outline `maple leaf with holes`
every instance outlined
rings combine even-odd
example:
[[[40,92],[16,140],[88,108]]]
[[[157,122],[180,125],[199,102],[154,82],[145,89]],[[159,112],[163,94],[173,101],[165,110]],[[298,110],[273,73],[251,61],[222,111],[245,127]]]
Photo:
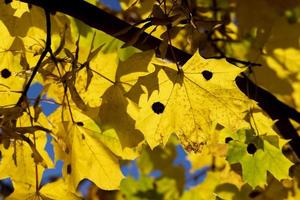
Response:
[[[279,147],[280,145],[275,143],[276,139],[278,144],[281,139],[277,136],[271,135],[265,135],[261,136],[255,135],[254,130],[248,129],[242,129],[235,133],[230,135],[232,140],[228,142],[228,146],[227,159],[230,164],[240,163],[242,167],[243,180],[248,183],[251,187],[255,188],[257,186],[265,187],[263,186],[267,184],[267,172],[270,172],[275,178],[279,180],[284,179],[289,179],[289,169],[293,163],[284,156],[281,151]]]
[[[207,139],[207,135],[211,128],[213,123],[217,123],[232,130],[236,130],[246,124],[244,118],[247,113],[251,102],[238,88],[235,83],[235,78],[246,68],[240,68],[228,63],[224,60],[216,59],[203,59],[197,51],[190,60],[182,67],[182,71],[178,71],[176,65],[164,62],[160,60],[155,59],[151,62],[156,67],[155,72],[139,78],[141,79],[136,84],[140,84],[140,88],[144,88],[144,93],[140,95],[138,101],[136,101],[141,109],[136,120],[136,127],[144,133],[147,143],[153,148],[162,143],[165,145],[171,133],[175,132],[179,137],[183,144],[191,150],[198,151],[200,147]],[[132,87],[132,90],[128,92],[128,97],[132,99],[138,99],[132,94],[136,94],[134,90],[137,87]]]

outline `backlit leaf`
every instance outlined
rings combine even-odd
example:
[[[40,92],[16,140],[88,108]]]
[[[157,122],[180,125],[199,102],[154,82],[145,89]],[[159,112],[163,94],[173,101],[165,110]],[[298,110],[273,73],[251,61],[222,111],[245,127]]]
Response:
[[[257,186],[265,186],[267,179],[267,171],[271,173],[278,180],[291,178],[289,176],[289,169],[292,164],[282,153],[280,149],[269,142],[267,138],[263,139],[259,136],[255,136],[252,131],[248,130],[243,130],[237,133],[238,136],[232,135],[233,140],[229,142],[229,147],[228,151],[227,160],[231,163],[240,163],[242,166],[243,176],[243,180],[248,183],[254,188]]]
[[[94,182],[99,187],[108,190],[117,189],[123,176],[120,170],[118,159],[105,145],[101,140],[101,135],[102,133],[99,127],[93,120],[83,113],[75,109],[72,109],[72,115],[75,121],[73,123],[67,110],[60,109],[51,115],[53,120],[59,120],[62,114],[65,118],[62,119],[62,123],[57,126],[54,135],[56,138],[57,144],[56,144],[58,159],[62,159],[65,161],[64,168],[64,174],[66,177],[71,191],[75,191],[80,181],[86,178]]]
[[[200,146],[205,143],[208,137],[206,132],[210,130],[214,121],[230,129],[235,130],[240,127],[245,123],[243,119],[247,112],[250,102],[244,94],[240,92],[234,82],[234,80],[244,69],[236,67],[222,60],[206,60],[196,53],[183,67],[183,72],[178,72],[175,65],[171,65],[160,61],[155,61],[158,79],[151,79],[154,81],[145,81],[141,82],[141,86],[145,88],[145,94],[140,96],[139,103],[141,109],[136,123],[136,127],[143,132],[148,143],[153,148],[159,144],[165,144],[172,132],[174,132],[179,136],[182,143],[186,146],[190,146],[196,151],[200,150]]]

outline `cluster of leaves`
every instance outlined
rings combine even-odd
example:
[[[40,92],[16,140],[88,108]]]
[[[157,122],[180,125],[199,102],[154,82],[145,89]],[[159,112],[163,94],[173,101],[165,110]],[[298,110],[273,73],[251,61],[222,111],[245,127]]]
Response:
[[[299,108],[299,46],[298,1],[235,1],[207,0],[191,1],[187,0],[175,1],[160,0],[154,1],[120,0],[123,11],[117,15],[142,28],[124,43],[65,14],[18,1],[0,1],[0,25],[1,37],[0,52],[0,90],[1,94],[0,109],[0,179],[10,178],[15,189],[6,199],[82,199],[77,189],[85,178],[93,182],[101,199],[249,199],[270,199],[277,192],[276,198],[298,199],[299,194],[298,159],[291,153],[286,158],[281,150],[288,141],[280,137],[274,127],[275,119],[271,119],[258,105],[239,89],[235,82],[236,78],[242,75],[255,79],[285,103],[295,108]],[[184,187],[188,181],[183,167],[173,164],[176,154],[175,146],[182,145],[192,166],[190,171],[205,168],[208,174],[203,182],[188,190]],[[132,47],[139,39],[144,30],[163,40],[158,50],[140,51]],[[121,170],[121,163],[136,159],[141,175],[139,179],[125,178]],[[60,160],[64,161],[62,176],[45,184],[41,180],[46,169],[51,168]],[[184,64],[180,66],[180,59],[171,48],[174,63],[166,58],[168,46],[177,47],[194,55]],[[43,91],[34,99],[27,95],[30,87],[35,82],[43,85]],[[58,109],[46,117],[41,107],[42,102],[58,105]],[[49,135],[52,139],[54,158],[44,149]],[[155,177],[147,176],[154,170],[160,170],[161,176]],[[132,27],[115,34],[121,36]],[[293,122],[296,131],[299,124]],[[88,1],[96,6],[97,1]],[[261,67],[252,67],[261,62]],[[258,13],[253,16],[253,9]]]

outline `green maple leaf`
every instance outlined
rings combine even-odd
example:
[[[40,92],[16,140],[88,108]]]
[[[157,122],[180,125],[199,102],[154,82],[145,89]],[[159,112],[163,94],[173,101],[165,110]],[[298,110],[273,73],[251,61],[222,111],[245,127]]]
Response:
[[[227,160],[232,164],[236,163],[240,163],[242,167],[242,173],[244,181],[254,188],[254,187],[259,186],[265,186],[267,179],[267,171],[271,173],[275,178],[279,180],[289,178],[289,169],[293,163],[290,161],[282,154],[281,149],[275,146],[270,142],[266,136],[256,136],[252,130],[245,129],[240,131],[236,134],[231,136],[233,140],[229,142],[229,147],[227,155]]]

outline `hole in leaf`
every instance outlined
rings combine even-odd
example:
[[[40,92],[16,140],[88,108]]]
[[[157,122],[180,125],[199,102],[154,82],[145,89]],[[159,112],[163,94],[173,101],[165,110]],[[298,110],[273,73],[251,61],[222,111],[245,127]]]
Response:
[[[209,80],[213,77],[213,73],[209,71],[205,70],[202,72],[203,77],[208,81]]]
[[[225,143],[228,143],[233,140],[231,137],[226,137],[225,139]]]
[[[249,143],[247,147],[247,152],[250,154],[254,154],[257,150],[256,146],[254,145],[256,144],[250,143]]]
[[[156,102],[152,104],[152,109],[154,113],[159,114],[163,113],[165,108],[165,107],[162,103],[158,102]]]
[[[67,174],[71,174],[72,170],[71,164],[68,164],[67,167]]]
[[[75,123],[79,126],[84,126],[84,123],[82,122],[77,122]]]
[[[11,72],[7,69],[6,68],[1,71],[1,76],[4,78],[9,78],[11,76]]]
[[[84,139],[85,141],[85,137],[84,134],[81,135],[83,141]]]

